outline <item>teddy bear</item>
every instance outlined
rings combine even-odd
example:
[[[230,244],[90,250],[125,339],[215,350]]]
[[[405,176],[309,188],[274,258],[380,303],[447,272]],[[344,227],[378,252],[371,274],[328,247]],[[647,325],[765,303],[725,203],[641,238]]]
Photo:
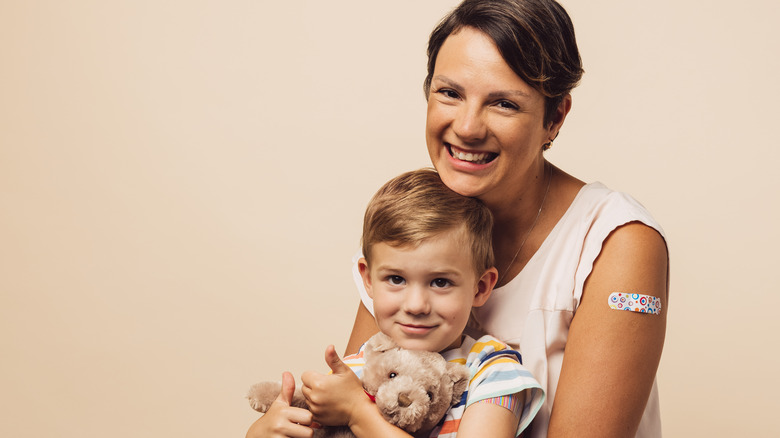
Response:
[[[437,425],[450,407],[458,402],[468,385],[469,371],[464,365],[448,362],[439,354],[434,352],[402,349],[388,336],[380,332],[369,339],[364,347],[364,356],[365,364],[363,368],[362,383],[367,394],[375,403],[386,420],[411,434],[421,430],[431,430]],[[252,386],[247,394],[252,409],[265,413],[281,391],[281,384],[277,382],[261,382]],[[325,427],[314,430],[314,438],[355,437],[347,427]],[[296,389],[291,405],[306,409],[306,402],[299,389]]]

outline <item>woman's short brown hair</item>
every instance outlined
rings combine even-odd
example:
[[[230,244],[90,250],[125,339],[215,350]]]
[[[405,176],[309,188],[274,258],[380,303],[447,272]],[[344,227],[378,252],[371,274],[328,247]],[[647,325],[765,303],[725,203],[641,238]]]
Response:
[[[431,82],[438,53],[447,37],[465,27],[472,27],[484,33],[492,39],[504,59],[516,74],[545,97],[545,127],[553,122],[554,115],[563,98],[577,85],[584,71],[582,65],[571,20],[564,8],[554,0],[465,0],[443,19],[433,31],[429,39],[427,76],[424,83],[425,96],[429,95]]]
[[[405,173],[392,179],[379,189],[370,201],[365,212],[362,239],[361,238],[363,254],[370,267],[371,247],[377,243],[385,243],[395,246],[417,245],[429,238],[446,231],[463,227],[469,242],[475,270],[479,276],[494,265],[492,245],[492,234],[493,220],[491,212],[480,200],[460,195],[448,188],[441,180],[437,172],[432,169],[421,169]]]

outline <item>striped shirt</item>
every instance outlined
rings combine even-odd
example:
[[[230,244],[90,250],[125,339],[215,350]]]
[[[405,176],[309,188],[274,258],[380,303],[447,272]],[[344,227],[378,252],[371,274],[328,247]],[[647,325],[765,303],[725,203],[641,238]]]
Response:
[[[460,401],[449,409],[444,418],[428,437],[433,438],[452,438],[456,436],[459,424],[465,410],[474,403],[483,401],[501,405],[519,414],[519,421],[516,435],[520,434],[530,423],[542,405],[545,395],[540,385],[527,369],[523,367],[520,355],[517,351],[509,349],[505,344],[490,336],[483,336],[477,340],[465,335],[460,347],[445,351],[442,355],[448,361],[465,365],[471,371],[469,384]],[[345,357],[344,362],[361,378],[364,362],[362,346],[358,354]],[[523,406],[516,406],[519,401]]]

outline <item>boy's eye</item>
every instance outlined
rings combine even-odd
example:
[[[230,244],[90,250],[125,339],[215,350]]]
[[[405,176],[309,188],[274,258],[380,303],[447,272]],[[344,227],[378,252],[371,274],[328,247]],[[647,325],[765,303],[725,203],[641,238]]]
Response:
[[[442,278],[436,278],[438,279],[434,279],[431,283],[431,286],[439,288],[443,288],[448,286],[451,284],[449,280]]]
[[[388,277],[388,282],[393,285],[402,285],[405,281],[403,277],[395,275],[392,275]]]

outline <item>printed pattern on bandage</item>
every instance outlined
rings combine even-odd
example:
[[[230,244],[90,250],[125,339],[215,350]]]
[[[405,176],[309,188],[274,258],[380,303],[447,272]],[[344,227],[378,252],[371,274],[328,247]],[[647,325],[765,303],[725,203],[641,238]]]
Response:
[[[613,292],[608,299],[610,309],[631,311],[641,313],[656,314],[660,314],[662,306],[660,298],[653,296],[640,294],[619,292]]]

